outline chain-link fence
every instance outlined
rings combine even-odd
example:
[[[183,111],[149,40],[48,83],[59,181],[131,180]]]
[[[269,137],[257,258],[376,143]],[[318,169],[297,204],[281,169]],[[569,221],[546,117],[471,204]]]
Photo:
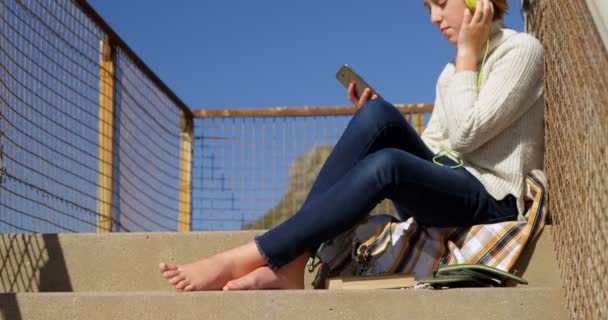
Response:
[[[523,5],[527,12],[526,28],[543,42],[545,49],[545,114],[546,146],[545,167],[549,182],[549,208],[554,220],[554,236],[558,259],[567,294],[568,306],[573,319],[608,319],[608,296],[606,289],[608,285],[608,257],[605,252],[608,242],[608,55],[585,1],[579,0],[525,0]]]

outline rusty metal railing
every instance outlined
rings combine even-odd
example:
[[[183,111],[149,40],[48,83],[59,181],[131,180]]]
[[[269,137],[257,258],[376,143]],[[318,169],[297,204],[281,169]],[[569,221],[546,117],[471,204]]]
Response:
[[[150,69],[85,1],[7,0],[0,3],[0,140],[2,160],[0,186],[0,232],[95,232],[145,230],[177,230],[188,214],[190,187],[186,182],[191,175],[190,164],[181,161],[183,150],[188,151],[187,124],[192,117],[189,109]]]
[[[356,109],[350,106],[333,107],[266,108],[221,110],[194,110],[193,204],[192,225],[194,230],[267,229],[280,223],[299,209],[322,165]],[[425,121],[432,109],[432,105],[426,104],[396,105],[418,132],[422,132]],[[378,205],[372,213],[382,212],[389,213],[394,210],[386,200]]]

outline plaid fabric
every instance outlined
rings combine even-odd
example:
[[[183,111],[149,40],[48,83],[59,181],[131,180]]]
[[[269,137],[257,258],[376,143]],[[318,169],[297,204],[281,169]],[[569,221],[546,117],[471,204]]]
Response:
[[[545,223],[547,212],[545,204],[545,194],[546,180],[542,171],[536,169],[526,177],[527,192],[525,200],[526,206],[526,213],[516,221],[456,228],[444,228],[428,227],[418,224],[412,217],[403,223],[387,215],[369,216],[365,221],[324,244],[317,253],[317,257],[329,268],[329,276],[346,276],[391,273],[415,273],[417,279],[431,275],[441,265],[465,263],[484,264],[510,272],[529,240],[534,239],[541,231]]]

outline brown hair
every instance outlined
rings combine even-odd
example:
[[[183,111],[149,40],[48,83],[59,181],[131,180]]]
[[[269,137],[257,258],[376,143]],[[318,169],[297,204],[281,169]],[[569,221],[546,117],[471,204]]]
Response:
[[[489,0],[494,4],[495,10],[493,20],[500,19],[502,19],[504,14],[508,11],[508,5],[507,0]]]

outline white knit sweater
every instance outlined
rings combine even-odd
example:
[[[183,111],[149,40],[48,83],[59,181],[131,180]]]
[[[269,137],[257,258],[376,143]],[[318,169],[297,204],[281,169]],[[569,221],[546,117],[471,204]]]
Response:
[[[542,169],[544,152],[543,48],[540,42],[530,35],[504,28],[501,20],[497,20],[493,22],[490,38],[490,51],[483,69],[483,83],[478,93],[477,86],[478,72],[467,71],[455,73],[455,66],[453,62],[447,64],[437,80],[435,106],[428,125],[422,135],[422,139],[430,149],[436,153],[445,148],[452,149],[465,164],[465,169],[479,179],[486,189],[495,199],[500,200],[510,193],[517,198],[517,205],[520,215],[524,210],[525,176],[533,169]],[[484,55],[480,54],[477,69],[479,70]]]

